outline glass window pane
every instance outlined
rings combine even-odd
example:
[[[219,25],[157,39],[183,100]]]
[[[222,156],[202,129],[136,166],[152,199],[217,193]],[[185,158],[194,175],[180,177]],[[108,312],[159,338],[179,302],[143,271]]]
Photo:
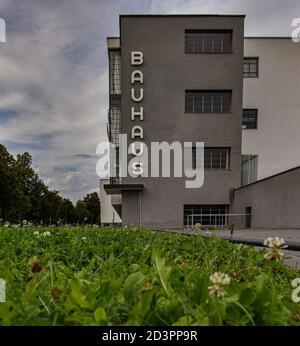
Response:
[[[210,31],[206,32],[194,30],[190,31],[186,31],[185,36],[185,53],[224,53],[231,52],[231,42],[232,32],[221,32],[215,31],[217,32]]]
[[[258,77],[258,58],[244,58],[244,77]]]
[[[230,112],[231,108],[231,91],[218,91],[214,92],[206,91],[198,91],[190,92],[186,91],[185,102],[185,108],[186,112],[201,113],[226,113]]]

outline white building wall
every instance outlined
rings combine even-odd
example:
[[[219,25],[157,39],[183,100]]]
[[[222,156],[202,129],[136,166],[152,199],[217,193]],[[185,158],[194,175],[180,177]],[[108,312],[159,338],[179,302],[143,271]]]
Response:
[[[293,43],[290,38],[246,38],[244,57],[259,57],[259,78],[244,78],[244,108],[258,108],[258,129],[243,129],[242,138],[242,154],[258,154],[258,179],[260,179],[278,172],[300,165],[300,43]]]
[[[107,195],[106,191],[104,189],[104,184],[108,184],[110,183],[109,179],[102,179],[100,182],[100,193],[101,213],[101,224],[103,224],[122,223],[122,222],[118,214],[113,207],[111,203],[112,196],[111,195]]]

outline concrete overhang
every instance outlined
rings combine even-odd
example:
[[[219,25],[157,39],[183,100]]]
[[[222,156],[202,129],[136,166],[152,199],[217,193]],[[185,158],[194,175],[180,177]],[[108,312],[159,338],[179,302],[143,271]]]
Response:
[[[104,185],[104,187],[105,190],[108,195],[115,195],[120,194],[124,191],[141,191],[144,189],[144,185],[142,184],[108,184]]]
[[[120,49],[120,38],[118,37],[107,37],[107,46],[109,50],[114,49]]]

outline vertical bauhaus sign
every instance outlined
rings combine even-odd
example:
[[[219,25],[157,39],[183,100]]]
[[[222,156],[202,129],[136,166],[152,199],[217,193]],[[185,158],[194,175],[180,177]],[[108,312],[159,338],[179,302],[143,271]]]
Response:
[[[131,74],[131,100],[136,104],[131,107],[131,119],[134,123],[137,117],[140,121],[144,121],[144,108],[140,104],[144,98],[144,89],[142,86],[144,82],[144,78],[143,73],[140,68],[134,70]],[[143,53],[139,51],[131,51],[131,66],[142,66],[144,60]],[[141,125],[136,125],[132,127],[131,134],[132,139],[138,138],[143,139],[143,129]]]

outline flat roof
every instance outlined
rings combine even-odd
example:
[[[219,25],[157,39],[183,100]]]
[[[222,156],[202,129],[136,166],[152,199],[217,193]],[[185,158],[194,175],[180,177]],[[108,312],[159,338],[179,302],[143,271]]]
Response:
[[[120,49],[120,38],[118,37],[107,37],[107,46],[109,50],[112,49]]]
[[[118,16],[123,17],[130,17],[134,16],[145,17],[244,17],[247,15],[243,14],[121,14]]]
[[[104,190],[105,190],[107,194],[111,195],[120,194],[123,192],[121,191],[141,191],[144,189],[144,185],[142,184],[104,184]]]
[[[272,36],[244,36],[244,39],[291,39],[291,37],[285,36],[280,37],[279,35],[278,37]],[[113,37],[107,37],[107,40],[114,39],[120,39],[120,37],[119,36],[115,36]]]
[[[244,36],[244,39],[290,39],[293,37],[284,36],[280,37],[282,36]]]
[[[296,170],[300,169],[300,166],[297,166],[293,167],[283,171],[281,171],[272,175],[260,179],[246,185],[244,185],[234,189],[234,190],[238,190],[243,189],[248,187],[271,179],[285,174]]]

